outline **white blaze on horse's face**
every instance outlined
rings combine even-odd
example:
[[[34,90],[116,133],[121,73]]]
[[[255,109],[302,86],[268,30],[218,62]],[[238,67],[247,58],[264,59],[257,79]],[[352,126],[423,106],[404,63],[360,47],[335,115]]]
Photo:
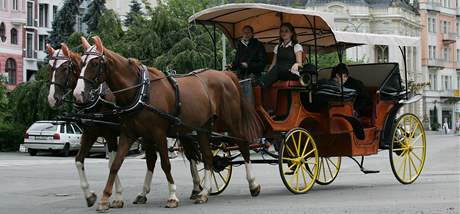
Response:
[[[83,103],[84,99],[83,98],[83,93],[85,89],[85,82],[83,78],[85,74],[86,69],[89,62],[93,59],[99,57],[95,55],[83,55],[81,60],[85,63],[82,69],[81,70],[80,77],[77,82],[77,84],[74,90],[73,94],[77,102],[82,103]],[[95,50],[95,46],[91,46],[85,51],[87,52],[91,52],[89,51]]]
[[[53,84],[55,81],[55,74],[59,67],[66,62],[67,62],[67,60],[59,59],[51,59],[53,60],[49,60],[49,64],[52,68],[53,69],[52,74],[52,78],[51,82],[48,97],[48,102],[50,107],[55,107],[57,101],[56,100],[55,95],[56,91],[55,84]],[[59,57],[62,51],[60,50],[56,50],[58,51],[55,51],[52,57],[52,58]]]

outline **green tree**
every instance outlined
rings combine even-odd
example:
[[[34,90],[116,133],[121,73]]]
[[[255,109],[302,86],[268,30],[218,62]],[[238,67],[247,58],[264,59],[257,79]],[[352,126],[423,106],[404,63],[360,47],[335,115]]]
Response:
[[[52,24],[52,30],[48,39],[51,45],[55,48],[59,48],[61,42],[66,41],[69,36],[74,32],[74,28],[76,23],[76,17],[79,13],[79,7],[82,1],[78,0],[66,0],[61,8],[58,12]]]
[[[87,32],[89,33],[97,31],[98,24],[99,20],[106,9],[105,4],[106,0],[92,0],[90,4],[89,3],[88,8],[82,20],[82,21],[86,23],[88,27]]]
[[[106,10],[102,15],[100,18],[98,23],[97,28],[94,32],[95,35],[99,35],[102,40],[105,47],[110,49],[113,50],[117,51],[117,50],[116,46],[120,43],[120,39],[121,39],[124,33],[122,29],[122,25],[120,20],[117,14],[112,10]]]
[[[142,11],[142,7],[141,3],[140,3],[136,0],[132,0],[130,4],[130,11],[127,13],[126,18],[124,22],[124,25],[128,27],[133,21],[136,15],[137,16],[143,16],[144,14]]]

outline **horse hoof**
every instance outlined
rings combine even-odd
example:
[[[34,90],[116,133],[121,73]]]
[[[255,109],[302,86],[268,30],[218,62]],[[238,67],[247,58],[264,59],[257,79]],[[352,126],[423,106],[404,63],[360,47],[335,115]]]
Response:
[[[179,201],[175,199],[168,199],[167,203],[165,207],[168,208],[177,208],[179,205]]]
[[[88,207],[92,207],[95,203],[97,199],[97,195],[93,192],[91,192],[91,196],[87,198],[86,199],[87,205]]]
[[[196,204],[203,204],[207,202],[208,201],[208,197],[203,195],[198,195],[194,202]]]
[[[133,200],[133,204],[146,204],[147,200],[146,196],[138,195],[134,201]]]
[[[99,212],[105,212],[109,210],[110,208],[110,204],[107,202],[99,202],[96,207],[96,211]]]
[[[123,208],[124,206],[124,201],[122,200],[115,200],[110,204],[110,208]]]
[[[250,190],[251,194],[251,196],[255,197],[259,195],[260,193],[261,188],[260,184],[255,188]]]
[[[190,198],[190,200],[196,200],[199,196],[200,191],[192,191]]]

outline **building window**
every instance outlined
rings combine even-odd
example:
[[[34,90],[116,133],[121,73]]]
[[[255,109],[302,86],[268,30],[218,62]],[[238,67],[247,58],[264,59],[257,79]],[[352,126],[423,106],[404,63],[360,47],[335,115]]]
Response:
[[[77,16],[76,19],[76,30],[77,32],[81,32],[83,31],[83,27],[82,18],[81,16]]]
[[[444,48],[443,51],[443,56],[444,60],[448,61],[449,59],[449,48]]]
[[[452,77],[450,76],[444,75],[446,76],[442,76],[443,90],[451,90],[452,88]]]
[[[27,44],[26,49],[26,57],[29,58],[33,58],[33,34],[29,33],[27,33],[27,35],[26,42],[27,40],[26,46]]]
[[[428,32],[430,32],[435,33],[436,31],[436,18],[433,18],[429,17],[428,20]]]
[[[47,35],[39,35],[39,45],[38,49],[42,51],[46,50],[45,49],[47,39]]]
[[[457,90],[460,89],[460,73],[457,73]]]
[[[448,22],[447,21],[443,21],[443,33],[446,34],[448,33]]]
[[[27,25],[30,26],[34,26],[33,19],[34,21],[33,14],[33,2],[27,2]]]
[[[460,49],[457,49],[457,64],[460,64]]]
[[[430,90],[437,90],[437,76],[435,72],[430,73],[432,72],[430,72],[429,76],[430,84]]]
[[[7,41],[6,40],[5,29],[5,25],[2,21],[2,23],[0,23],[0,40],[3,42]]]
[[[460,20],[457,20],[456,25],[457,38],[458,37],[460,37],[460,28],[459,24]],[[459,10],[460,9],[460,5],[458,5]]]
[[[53,6],[53,21],[57,15],[58,9],[58,7],[54,5]]]
[[[18,0],[12,0],[12,9],[14,10],[18,10]]]
[[[8,75],[8,84],[16,84],[16,63],[14,59],[10,58],[6,60],[5,71]]]
[[[376,53],[376,57],[377,63],[383,63],[388,62],[389,56],[388,50],[388,46],[382,45],[376,45],[375,48]]]
[[[436,59],[436,48],[435,46],[431,46],[430,44],[429,49],[429,59]]]
[[[48,27],[48,5],[46,4],[40,4],[39,7],[39,26],[42,27]]]
[[[17,33],[18,34],[16,29],[14,28],[12,28],[10,32],[11,36],[10,34],[11,44],[18,44],[18,37]]]

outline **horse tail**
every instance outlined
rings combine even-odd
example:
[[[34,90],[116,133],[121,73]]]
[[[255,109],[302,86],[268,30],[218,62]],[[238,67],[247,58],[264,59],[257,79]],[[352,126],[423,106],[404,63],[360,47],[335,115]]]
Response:
[[[254,142],[262,136],[263,128],[263,124],[260,118],[256,112],[254,106],[249,103],[243,94],[242,90],[240,86],[239,81],[236,75],[232,72],[225,71],[225,74],[230,77],[234,84],[237,88],[240,101],[240,105],[241,117],[239,127],[239,133],[249,142]]]

